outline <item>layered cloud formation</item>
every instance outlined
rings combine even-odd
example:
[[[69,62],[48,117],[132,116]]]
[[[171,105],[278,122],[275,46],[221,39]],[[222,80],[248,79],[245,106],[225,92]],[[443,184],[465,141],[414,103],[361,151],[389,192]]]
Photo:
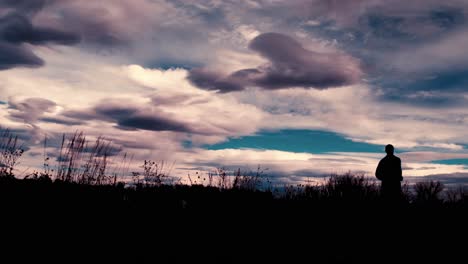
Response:
[[[265,89],[279,89],[295,87],[322,89],[333,87],[337,87],[357,83],[361,74],[358,63],[352,58],[343,54],[335,53],[319,53],[305,49],[301,44],[292,38],[286,35],[277,33],[266,33],[258,36],[250,42],[249,48],[268,60],[268,63],[261,65],[256,68],[242,69],[225,76],[219,73],[203,69],[193,69],[190,74],[189,79],[196,85],[201,88],[223,92],[241,91],[248,87],[261,87]]]
[[[46,134],[52,144],[60,139],[60,134],[83,130],[91,139],[103,135],[114,142],[116,150],[125,149],[133,153],[137,159],[151,158],[176,161],[179,169],[173,173],[183,176],[192,169],[210,169],[221,166],[265,166],[271,168],[270,173],[285,182],[296,182],[333,172],[362,171],[371,175],[381,154],[350,149],[317,153],[314,148],[280,148],[281,144],[260,144],[270,136],[290,132],[291,145],[298,144],[296,131],[323,131],[340,135],[340,142],[349,141],[380,146],[393,142],[405,162],[405,176],[439,175],[460,181],[468,172],[463,164],[448,164],[446,160],[466,160],[468,117],[467,100],[468,68],[466,51],[468,27],[466,1],[417,0],[413,1],[389,0],[330,1],[326,0],[277,1],[255,0],[242,1],[112,0],[93,1],[83,0],[0,0],[0,125],[18,132],[29,149],[25,163],[34,163],[34,157],[41,153],[41,144]],[[248,140],[250,148],[236,143]]]

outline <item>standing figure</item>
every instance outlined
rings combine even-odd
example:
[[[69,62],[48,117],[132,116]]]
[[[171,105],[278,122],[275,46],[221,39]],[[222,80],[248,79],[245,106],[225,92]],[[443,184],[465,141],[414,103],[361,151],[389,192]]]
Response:
[[[401,182],[403,179],[402,174],[401,161],[398,157],[394,155],[394,146],[390,144],[385,147],[385,152],[388,154],[382,159],[381,159],[377,167],[375,175],[381,182],[381,193],[383,198],[390,200],[398,200],[401,196]]]

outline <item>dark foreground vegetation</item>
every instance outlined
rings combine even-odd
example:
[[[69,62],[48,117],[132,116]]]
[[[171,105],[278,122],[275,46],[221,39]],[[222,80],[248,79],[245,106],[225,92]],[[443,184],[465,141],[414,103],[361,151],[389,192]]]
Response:
[[[56,166],[50,166],[45,154],[43,171],[33,173],[22,179],[15,178],[14,167],[23,152],[13,137],[5,137],[1,146],[0,191],[2,258],[14,263],[32,259],[34,263],[47,263],[53,260],[65,263],[75,261],[86,263],[102,262],[153,263],[413,263],[465,263],[466,253],[468,196],[461,189],[447,190],[438,182],[424,182],[411,186],[405,185],[400,199],[391,201],[381,198],[378,184],[363,176],[347,174],[331,176],[324,185],[272,186],[259,171],[248,175],[239,171],[230,174],[222,170],[207,176],[203,185],[191,178],[191,184],[182,184],[176,180],[170,181],[159,163],[144,161],[140,172],[132,173],[133,179],[125,183],[115,175],[108,172],[106,149],[108,145],[98,140],[93,147],[86,147],[83,135],[77,134],[69,141],[63,140]]]

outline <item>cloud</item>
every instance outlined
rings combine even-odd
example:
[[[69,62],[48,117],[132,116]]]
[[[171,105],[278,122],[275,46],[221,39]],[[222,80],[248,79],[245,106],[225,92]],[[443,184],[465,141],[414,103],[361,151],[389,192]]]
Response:
[[[277,130],[281,128],[321,130],[330,131],[342,134],[356,142],[364,142],[381,145],[391,143],[395,145],[397,149],[405,148],[406,150],[418,147],[424,147],[420,150],[453,151],[461,151],[462,145],[466,143],[466,123],[468,111],[463,105],[447,108],[435,109],[431,107],[424,108],[419,105],[406,105],[399,102],[382,102],[376,98],[374,87],[362,85],[356,85],[335,89],[320,90],[312,89],[296,89],[278,90],[266,93],[259,90],[251,90],[233,94],[240,102],[253,105],[270,114],[263,119],[260,127],[264,129]]]
[[[172,118],[169,113],[165,113],[161,110],[154,111],[148,107],[133,105],[127,101],[119,100],[106,100],[108,101],[103,101],[89,110],[65,112],[63,115],[67,117],[82,120],[90,120],[90,119],[107,121],[116,123],[117,127],[124,130],[133,130],[138,129],[156,131],[191,132],[192,129],[186,125]]]
[[[247,124],[239,124],[240,120],[258,120],[260,112],[254,108],[233,102],[233,109],[228,108],[222,109],[224,101],[217,98],[210,99],[201,97],[200,99],[195,98],[189,101],[184,102],[185,97],[179,96],[173,98],[181,98],[182,101],[167,100],[164,104],[157,105],[153,103],[160,101],[156,93],[151,101],[138,104],[129,100],[117,99],[106,99],[101,101],[89,109],[67,110],[60,113],[61,117],[74,122],[83,122],[95,120],[107,122],[113,124],[117,128],[121,130],[132,130],[165,131],[189,133],[193,135],[193,140],[198,144],[200,140],[205,143],[213,136],[217,141],[222,140],[225,136],[249,133],[255,129],[255,126],[250,126]],[[183,110],[178,105],[184,105]]]
[[[41,98],[30,98],[23,100],[18,100],[13,98],[9,102],[10,116],[11,118],[24,121],[26,123],[32,124],[37,123],[38,119],[42,117],[44,113],[50,112],[54,110],[56,106],[56,103],[47,99]]]
[[[35,11],[42,8],[45,2],[43,1],[33,1],[29,2],[25,1],[14,2],[10,1],[5,1],[0,4],[0,11],[2,6],[13,8],[13,10],[7,10],[5,14],[0,13],[0,70],[4,70],[20,66],[31,67],[36,67],[43,66],[44,61],[33,53],[31,45],[46,45],[50,44],[69,45],[77,44],[80,40],[79,35],[75,33],[53,28],[33,25],[31,19],[34,14],[31,14],[31,10]]]
[[[464,50],[460,48],[468,44],[468,36],[467,38],[468,28],[448,34],[443,38],[432,41],[419,46],[410,46],[398,52],[389,54],[390,62],[397,69],[405,72],[418,73],[422,72],[437,73],[443,71],[465,69],[468,65],[467,60],[468,56]]]
[[[79,32],[82,37],[84,46],[93,50],[103,51],[109,54],[117,50],[126,54],[140,54],[140,50],[145,50],[143,55],[147,60],[150,46],[153,54],[158,52],[153,48],[166,49],[166,45],[158,47],[157,42],[168,43],[164,40],[169,38],[172,43],[183,37],[194,38],[197,34],[196,24],[200,24],[198,20],[203,15],[196,13],[192,13],[193,8],[172,1],[160,0],[134,0],[130,2],[126,0],[104,0],[98,1],[75,0],[71,1],[56,1],[53,5],[49,5],[40,12],[35,19],[38,23],[46,25],[63,26],[73,32]],[[205,21],[203,25],[208,25],[211,21]],[[184,26],[189,25],[192,23],[189,30]],[[184,52],[181,48],[178,52]],[[175,32],[175,37],[171,36]]]
[[[85,122],[77,120],[69,119],[61,117],[43,117],[39,119],[39,121],[49,123],[59,124],[69,126],[85,125]]]
[[[220,141],[226,136],[233,136],[246,135],[256,131],[260,121],[264,118],[263,112],[253,105],[240,103],[236,98],[229,94],[220,94],[204,91],[193,86],[187,79],[189,72],[183,69],[170,69],[166,70],[158,69],[146,69],[137,65],[132,65],[127,68],[129,74],[134,81],[152,90],[155,92],[146,96],[151,99],[151,107],[157,109],[161,109],[174,115],[178,120],[182,120],[192,128],[195,134],[194,141],[202,140],[196,144],[206,143],[213,140]]]
[[[262,112],[253,105],[240,103],[233,96],[225,94],[217,94],[198,89],[189,83],[186,79],[188,71],[184,69],[155,69],[145,68],[138,65],[122,66],[109,64],[110,62],[103,60],[95,62],[96,57],[82,52],[76,54],[76,49],[69,47],[58,47],[59,53],[46,49],[39,49],[38,53],[49,62],[45,67],[32,71],[25,71],[21,69],[14,69],[0,73],[0,88],[5,99],[13,95],[23,98],[45,96],[58,104],[56,111],[41,117],[39,126],[46,131],[72,132],[78,128],[67,126],[83,122],[82,130],[94,134],[112,134],[113,138],[124,140],[128,133],[135,132],[129,136],[139,138],[136,134],[144,134],[160,138],[160,142],[162,132],[177,134],[177,142],[172,142],[175,146],[188,139],[183,134],[191,133],[194,146],[222,141],[228,136],[248,135],[256,131],[264,117]],[[144,126],[136,122],[149,119],[164,118],[173,121],[166,132],[155,125],[150,127]],[[19,125],[6,116],[3,120],[0,112],[0,122],[11,127]],[[122,112],[126,110],[126,115],[116,113],[116,109]],[[152,120],[156,122],[162,122],[167,120]],[[111,104],[112,109],[105,108]],[[188,133],[176,132],[182,130]],[[86,60],[86,64],[80,63]],[[75,95],[79,90],[79,96]]]
[[[423,179],[426,180],[432,180],[439,181],[448,186],[448,187],[452,187],[467,186],[468,184],[468,173],[464,172],[457,172],[455,173],[437,174],[425,176]]]
[[[358,64],[352,58],[342,54],[325,54],[307,50],[301,44],[290,37],[282,34],[274,33],[266,33],[255,38],[250,44],[250,48],[259,53],[272,63],[265,67],[265,76],[255,81],[263,87],[271,89],[289,87],[312,87],[321,89],[352,84],[357,82],[361,74]]]
[[[459,159],[467,159],[468,157],[468,153],[451,153],[424,151],[415,151],[411,152],[407,152],[399,154],[400,157],[405,160],[409,162],[429,162],[437,160]]]
[[[266,4],[266,10],[291,22],[281,21],[275,24],[280,28],[284,25],[295,33],[299,30],[301,35],[312,36],[329,42],[355,57],[360,59],[363,71],[365,71],[367,80],[371,80],[377,91],[383,93],[382,101],[395,101],[406,104],[418,104],[422,106],[449,107],[455,104],[466,103],[457,91],[450,91],[451,94],[435,93],[429,97],[417,91],[446,91],[454,88],[464,90],[467,78],[454,86],[453,78],[445,78],[456,72],[465,73],[468,64],[462,47],[466,46],[468,27],[467,19],[468,5],[466,1],[458,0],[437,1],[433,0],[417,0],[409,2],[402,0],[362,0],[345,3],[322,0],[307,0],[303,1],[274,2]],[[308,20],[320,22],[320,26],[306,26]],[[280,15],[279,10],[287,10]]]
[[[2,43],[0,40],[0,70],[5,70],[13,68],[22,66],[27,67],[39,67],[44,65],[44,61],[33,53],[32,51],[27,48],[6,43]]]
[[[345,173],[351,170],[354,172],[374,172],[378,159],[357,156],[352,158],[344,155],[299,153],[275,150],[245,149],[233,149],[211,150],[197,149],[192,153],[188,153],[190,158],[184,160],[188,163],[194,166],[201,165],[211,169],[216,168],[224,168],[233,169],[249,167],[250,168],[256,168],[259,166],[264,169],[267,177],[276,177],[275,182],[285,183],[291,181],[291,178],[298,177],[298,183],[304,183],[309,177],[318,178],[328,176],[332,173]]]
[[[254,86],[270,90],[296,87],[320,89],[324,89],[332,87],[337,87],[357,83],[362,75],[358,62],[349,56],[338,52],[332,53],[322,53],[309,50],[305,48],[296,40],[286,35],[278,33],[264,33],[253,39],[249,44],[249,48],[263,57],[269,62],[256,68],[238,70],[226,76],[218,72],[208,70],[203,68],[193,69],[188,78],[191,82],[203,89],[211,90],[215,90],[223,93],[243,90],[247,87]]]
[[[443,16],[437,16],[438,12],[447,10],[452,11],[465,10],[468,6],[464,0],[447,0],[442,2],[437,0],[414,0],[410,2],[403,0],[361,0],[349,1],[311,0],[299,0],[295,1],[261,1],[262,8],[257,8],[257,15],[264,15],[272,17],[277,17],[279,16],[294,22],[299,21],[303,24],[307,24],[308,21],[312,21],[310,25],[315,26],[321,22],[332,23],[337,27],[344,28],[349,28],[359,26],[360,19],[368,14],[385,15],[391,17],[402,17],[417,21],[422,15],[430,13],[434,11],[434,18],[440,24],[445,25],[452,22],[451,17]],[[279,22],[284,24],[284,21]]]
[[[363,174],[373,178],[377,164],[384,154],[353,153],[339,153],[317,154],[300,153],[272,150],[246,149],[236,149],[206,150],[198,149],[191,153],[184,153],[184,155],[189,155],[189,158],[184,159],[187,163],[196,167],[202,165],[207,170],[211,170],[215,168],[226,168],[232,170],[248,167],[255,168],[260,165],[262,169],[266,169],[266,176],[278,183],[304,183],[313,178],[319,181],[321,177],[326,177],[332,174],[341,174],[349,172]],[[458,173],[466,175],[467,170],[463,166],[435,164],[407,160],[403,158],[402,160],[404,168],[403,174],[404,180],[419,181],[426,178],[423,176],[447,173]]]
[[[224,93],[237,91],[241,91],[245,89],[244,85],[248,84],[250,80],[242,78],[237,79],[232,75],[226,77],[221,74],[223,73],[216,72],[201,68],[197,68],[190,71],[188,78],[194,85],[203,89],[210,90],[218,91]],[[252,73],[260,73],[255,70],[251,70]],[[248,78],[248,74],[244,77]],[[247,73],[245,69],[244,72]]]
[[[41,9],[47,4],[49,4],[58,1],[56,0],[1,0],[0,3],[0,8],[3,7],[10,8],[14,8],[25,11],[36,11]]]
[[[133,128],[146,130],[157,131],[164,131],[187,132],[192,132],[187,126],[182,123],[160,116],[140,114],[141,115],[135,115],[125,118],[118,120],[118,125],[123,128]]]
[[[50,28],[37,26],[34,26],[28,18],[20,14],[14,13],[0,18],[0,34],[2,37],[3,41],[14,44],[29,43],[35,45],[42,45],[50,43],[65,45],[72,45],[77,43],[81,40],[78,35],[73,33]]]

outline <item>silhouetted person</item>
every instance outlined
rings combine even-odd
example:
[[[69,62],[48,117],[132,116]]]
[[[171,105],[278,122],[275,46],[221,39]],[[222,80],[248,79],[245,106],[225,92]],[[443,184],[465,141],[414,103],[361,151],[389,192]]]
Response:
[[[401,182],[403,179],[402,174],[401,161],[398,157],[394,155],[394,147],[390,144],[384,148],[387,154],[379,163],[377,167],[375,175],[381,182],[381,193],[384,198],[388,200],[393,200],[398,201],[401,196]]]

